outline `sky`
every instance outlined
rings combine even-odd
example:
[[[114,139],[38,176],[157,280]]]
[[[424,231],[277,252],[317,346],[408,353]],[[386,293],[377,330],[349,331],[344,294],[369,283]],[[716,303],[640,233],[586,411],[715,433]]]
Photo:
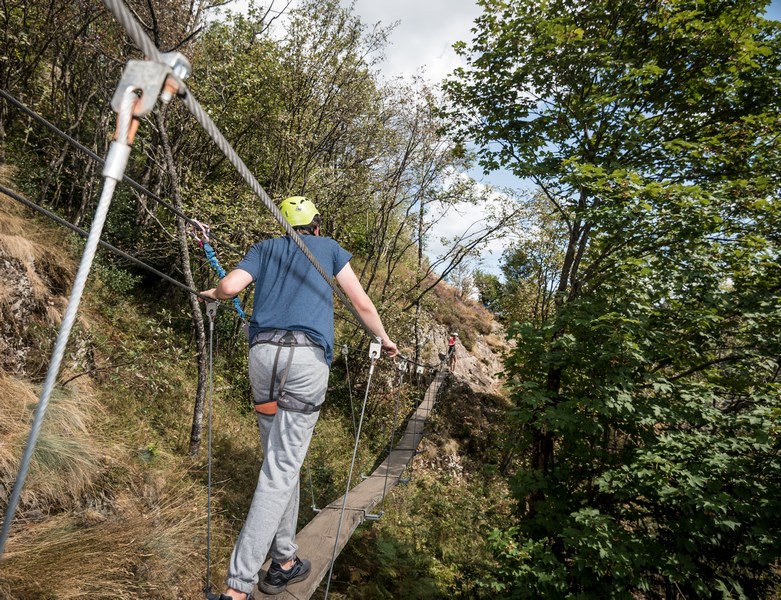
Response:
[[[384,26],[395,24],[385,51],[385,59],[380,66],[381,74],[388,79],[401,76],[407,77],[419,74],[433,83],[438,83],[464,62],[456,54],[452,47],[455,42],[462,40],[468,42],[471,38],[470,30],[481,11],[474,0],[354,0],[352,4],[355,13],[369,26],[380,24]],[[439,240],[443,237],[452,238],[467,230],[474,231],[479,228],[484,215],[481,207],[465,206],[437,224],[426,243],[425,252],[432,260],[442,253],[443,247]],[[470,266],[499,275],[499,263],[504,245],[498,241],[491,244],[481,255],[481,259]],[[486,177],[478,170],[468,174],[481,182],[499,186],[515,186],[521,183],[508,173],[501,173]],[[351,0],[341,0],[341,6],[349,7]]]

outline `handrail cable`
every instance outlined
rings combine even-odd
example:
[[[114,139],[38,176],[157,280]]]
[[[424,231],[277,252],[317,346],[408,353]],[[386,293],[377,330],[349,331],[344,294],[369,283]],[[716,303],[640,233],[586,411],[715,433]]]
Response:
[[[345,364],[345,369],[346,373],[345,377],[347,384],[351,410],[353,430],[354,436],[357,436],[357,430],[355,416],[355,411],[353,399],[352,388],[350,380],[349,365],[348,357],[349,349],[347,345],[342,345],[342,353],[344,358]]]
[[[58,128],[43,117],[25,105],[6,91],[0,88],[0,96],[30,117],[66,141],[72,146],[86,154],[102,166],[106,161],[69,135]],[[151,198],[167,209],[192,225],[196,225],[198,221],[186,215],[181,211],[146,188],[125,174],[122,180],[138,192]],[[212,235],[211,239],[219,243],[238,255],[243,255],[243,253],[224,240]]]
[[[139,259],[128,254],[103,240],[99,240],[97,244],[122,258],[146,270],[172,284],[190,293],[200,297],[206,300],[210,299],[203,296],[196,290],[145,263]],[[83,237],[88,237],[89,233],[85,230],[73,224],[50,211],[42,207],[0,184],[0,193],[4,194],[33,210],[72,230],[74,232]]]
[[[330,286],[341,301],[353,314],[369,336],[374,339],[376,335],[368,326],[352,304],[314,256],[298,234],[283,216],[273,201],[203,108],[189,91],[186,85],[176,74],[171,74],[178,86],[178,91],[185,105],[246,182],[291,238],[318,272]],[[146,57],[156,62],[166,64],[161,53],[141,27],[121,0],[104,0],[105,4],[127,32]]]
[[[209,347],[208,351],[209,393],[209,403],[207,445],[207,530],[206,553],[206,570],[204,592],[208,598],[213,595],[211,591],[211,546],[212,486],[212,470],[213,412],[214,408],[213,397],[213,347],[214,325],[217,309],[218,301],[210,300],[205,307],[209,321]]]
[[[391,466],[391,461],[392,451],[395,444],[396,430],[396,422],[398,418],[399,406],[404,374],[407,366],[400,362],[399,365],[399,375],[398,386],[394,406],[394,416],[392,422],[392,429],[388,448],[387,463],[383,487],[383,491],[378,516],[384,515],[384,504],[387,491],[388,480]]]
[[[327,582],[324,599],[327,600],[330,587],[331,578],[336,557],[340,533],[356,460],[361,430],[364,418],[367,401],[376,361],[380,354],[380,345],[377,341],[371,344],[370,353],[370,363],[367,382],[362,405],[352,456],[348,477],[342,503],[340,515],[335,536],[335,540],[327,578]]]

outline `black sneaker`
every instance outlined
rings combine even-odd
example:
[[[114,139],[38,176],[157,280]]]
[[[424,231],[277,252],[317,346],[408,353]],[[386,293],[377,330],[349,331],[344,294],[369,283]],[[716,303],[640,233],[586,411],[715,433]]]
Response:
[[[307,578],[311,569],[311,564],[309,560],[303,559],[303,560],[296,556],[294,564],[290,569],[286,570],[282,569],[279,563],[272,561],[271,565],[264,580],[260,582],[259,586],[262,591],[267,594],[272,595],[278,594],[285,590],[288,584],[298,582]]]

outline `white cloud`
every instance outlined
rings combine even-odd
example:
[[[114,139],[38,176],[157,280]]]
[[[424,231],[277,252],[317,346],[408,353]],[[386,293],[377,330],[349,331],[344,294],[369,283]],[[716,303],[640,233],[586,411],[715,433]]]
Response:
[[[477,182],[483,201],[479,204],[462,203],[456,206],[449,206],[433,204],[429,206],[429,221],[436,221],[426,240],[424,251],[432,261],[443,255],[451,244],[447,242],[461,237],[466,245],[472,238],[477,237],[493,222],[492,216],[506,211],[507,202],[516,202],[504,194]],[[507,242],[501,239],[492,239],[480,250],[479,255],[469,259],[469,265],[495,275],[501,275],[499,264]]]
[[[354,10],[367,25],[371,26],[379,22],[384,26],[399,22],[390,37],[382,72],[386,77],[409,76],[424,68],[424,75],[429,81],[437,83],[462,63],[451,47],[457,41],[471,39],[470,29],[474,20],[481,12],[474,0],[396,0],[392,2],[380,0],[354,0]],[[340,3],[346,7],[350,5],[349,0],[344,0]]]

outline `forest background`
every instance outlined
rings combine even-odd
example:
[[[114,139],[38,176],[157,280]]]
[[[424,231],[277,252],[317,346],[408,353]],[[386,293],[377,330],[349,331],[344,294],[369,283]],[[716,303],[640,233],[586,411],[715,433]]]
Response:
[[[277,14],[259,7],[219,21],[206,18],[216,2],[131,2],[131,7],[159,48],[184,52],[194,67],[189,86],[271,196],[310,194],[325,216],[324,229],[355,254],[361,279],[411,356],[428,361],[434,325],[463,330],[466,349],[489,331],[482,316],[467,324],[436,284],[448,277],[462,297],[473,280],[485,305],[508,327],[507,400],[502,420],[490,442],[477,443],[481,477],[463,485],[462,521],[457,544],[441,528],[399,559],[399,546],[373,536],[374,549],[391,564],[430,575],[411,585],[391,571],[370,589],[355,566],[362,596],[405,593],[405,597],[768,598],[779,595],[779,368],[781,319],[779,251],[779,23],[764,20],[765,1],[547,2],[484,0],[471,39],[455,46],[467,62],[437,89],[422,82],[381,82],[374,67],[390,30],[368,27],[337,2],[306,3],[290,12],[284,31],[271,34]],[[188,236],[188,224],[160,203],[160,199],[210,225],[226,265],[257,239],[278,234],[278,227],[176,101],[144,120],[128,171],[151,193],[120,188],[106,224],[106,239],[197,290],[212,276]],[[2,3],[1,88],[103,157],[113,128],[110,100],[127,59],[139,55],[100,2],[10,1]],[[206,331],[197,300],[152,280],[108,255],[98,267],[102,289],[92,301],[114,321],[132,318],[123,299],[135,298],[157,328],[152,340],[128,342],[121,354],[145,357],[135,374],[157,395],[191,392],[192,416],[188,439],[165,448],[194,456],[200,452],[206,385]],[[22,193],[79,226],[88,226],[101,179],[99,165],[32,121],[7,99],[0,103],[0,145],[7,176]],[[485,203],[496,194],[463,174],[473,163],[487,171],[505,169],[535,184],[532,193],[505,189],[501,208],[475,237],[450,240],[441,258],[427,259],[423,252],[432,224],[462,203]],[[41,320],[10,327],[15,303],[4,299],[5,372],[38,376],[46,361],[23,350],[46,350],[57,308],[38,301]],[[464,270],[464,260],[499,235],[507,237],[502,276]],[[94,358],[119,342],[85,330],[71,355],[71,371],[101,370]],[[42,485],[25,499],[29,513],[44,506],[84,505],[84,487],[72,480],[67,501]],[[160,431],[182,418],[143,402],[149,388],[128,389],[134,406]],[[241,371],[242,344],[230,341],[222,350],[228,388],[247,391]],[[162,378],[168,362],[195,362],[197,390]],[[68,289],[66,261],[46,253],[49,288]],[[109,468],[93,463],[94,473],[121,489],[129,466]],[[171,572],[182,570],[186,549],[169,547]],[[360,334],[347,317],[339,336],[359,346]],[[136,586],[150,590],[156,574],[135,568]],[[229,341],[239,324],[226,314],[217,326]],[[115,493],[85,518],[86,527],[121,496]],[[140,462],[159,460],[160,446],[147,442]],[[13,451],[3,455],[4,481],[14,476]],[[154,502],[174,496],[158,481]],[[224,509],[229,516],[240,513],[226,493]],[[326,486],[338,487],[327,470],[321,474]],[[415,558],[429,549],[433,563]],[[496,499],[481,509],[480,495]]]

